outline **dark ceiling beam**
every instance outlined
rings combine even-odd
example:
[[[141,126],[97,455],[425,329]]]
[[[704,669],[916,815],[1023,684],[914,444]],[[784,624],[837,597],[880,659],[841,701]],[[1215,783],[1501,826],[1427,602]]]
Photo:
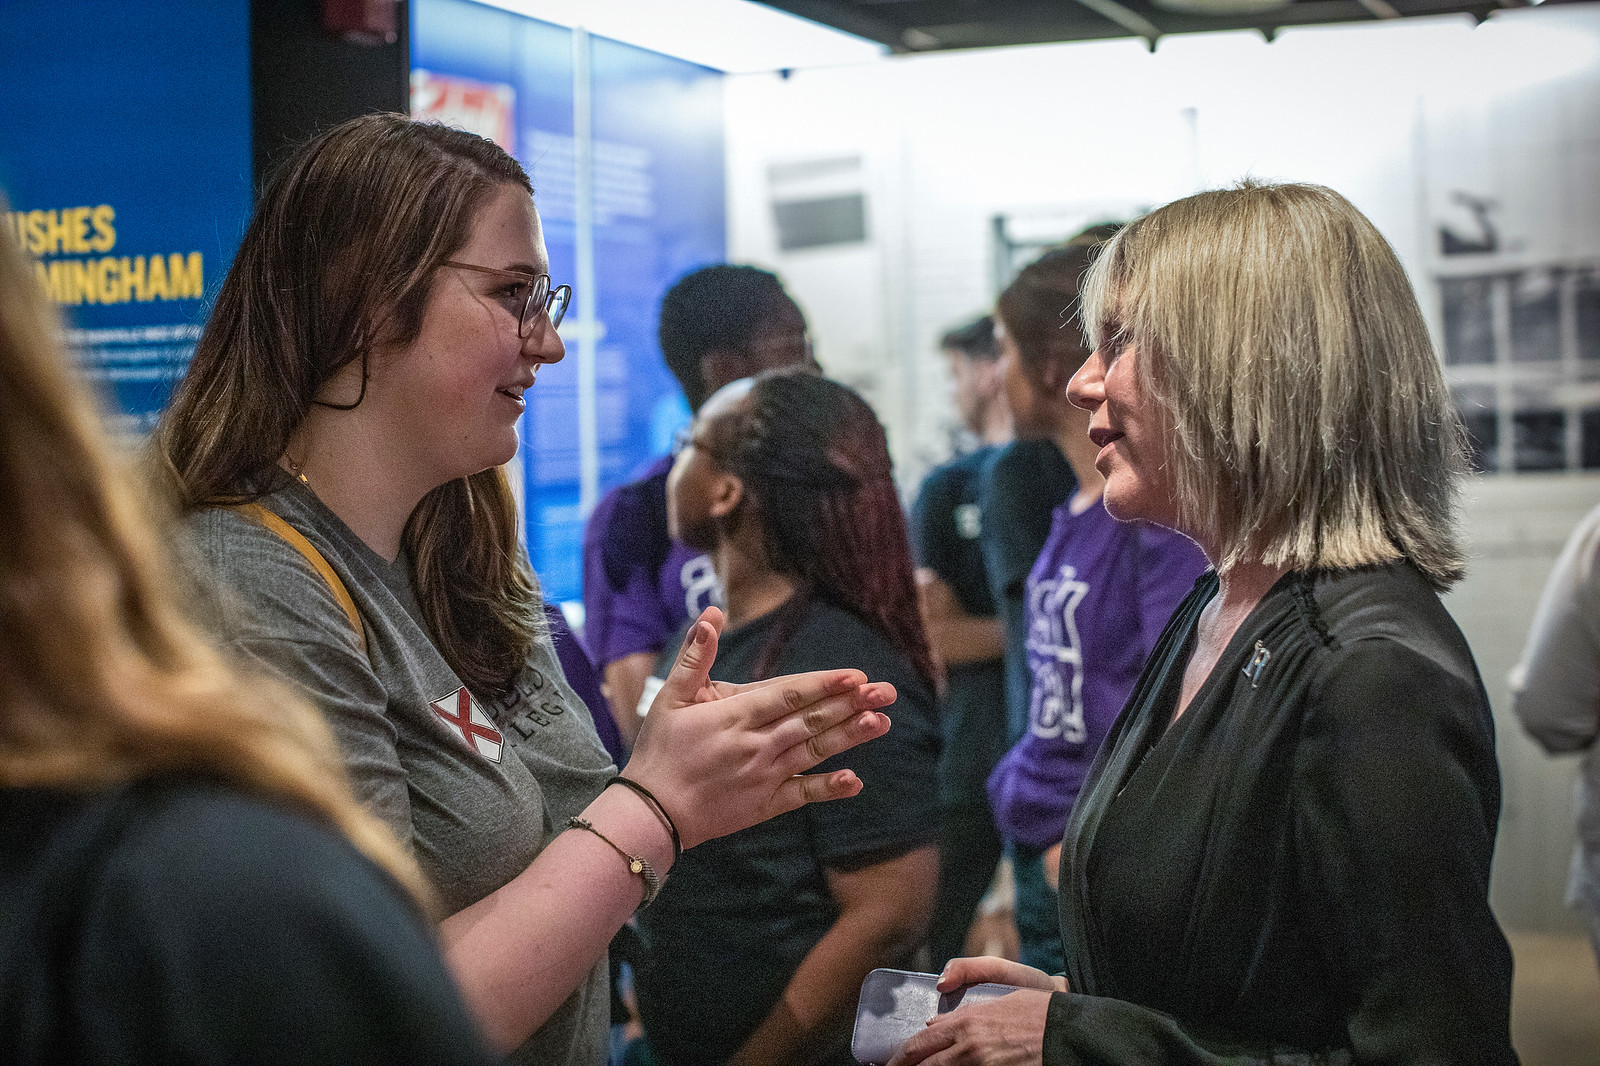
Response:
[[[1210,16],[1155,8],[1150,0],[908,0],[760,0],[768,5],[881,42],[899,53],[1139,37],[1149,42],[1170,35],[1236,30],[1255,30],[1271,41],[1280,31],[1288,28],[1454,13],[1469,15],[1481,22],[1501,7],[1526,5],[1527,0],[1300,0],[1264,12]]]
[[[783,0],[776,2],[757,0],[767,6],[881,43],[898,52],[908,51],[904,28],[886,20],[865,14],[855,5],[839,0]]]
[[[1114,0],[1076,0],[1080,5],[1100,16],[1118,24],[1137,36],[1144,38],[1153,50],[1156,41],[1162,34],[1162,30],[1139,13]]]

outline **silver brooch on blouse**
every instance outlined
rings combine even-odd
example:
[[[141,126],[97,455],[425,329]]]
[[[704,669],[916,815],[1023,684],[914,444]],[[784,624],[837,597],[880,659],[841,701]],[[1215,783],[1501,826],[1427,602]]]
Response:
[[[1262,642],[1256,641],[1253,654],[1242,670],[1243,675],[1251,680],[1253,689],[1258,686],[1261,674],[1272,653]]]

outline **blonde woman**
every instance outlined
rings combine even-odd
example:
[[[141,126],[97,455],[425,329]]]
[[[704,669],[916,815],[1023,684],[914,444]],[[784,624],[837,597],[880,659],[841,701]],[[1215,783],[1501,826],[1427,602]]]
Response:
[[[564,680],[544,625],[537,583],[517,538],[518,515],[502,468],[517,452],[517,427],[539,368],[564,357],[557,327],[570,291],[554,284],[527,173],[497,145],[467,132],[376,114],[332,128],[301,147],[266,188],[160,431],[160,449],[184,502],[196,547],[215,572],[236,649],[306,691],[334,728],[358,796],[410,849],[441,900],[440,938],[451,970],[495,1047],[523,1062],[592,1066],[604,1061],[609,1014],[605,946],[635,909],[651,900],[682,849],[812,801],[856,794],[861,783],[851,771],[792,776],[889,727],[876,709],[894,700],[893,686],[869,684],[859,671],[829,671],[739,688],[708,681],[722,616],[711,608],[694,625],[621,780],[601,746],[588,711]]]
[[[1453,503],[1464,466],[1462,436],[1418,307],[1400,263],[1373,225],[1339,194],[1317,186],[1248,184],[1175,202],[1126,227],[1099,256],[1087,283],[1083,314],[1095,351],[1068,387],[1073,401],[1087,409],[1108,511],[1180,530],[1202,546],[1214,570],[1177,609],[1090,774],[1066,830],[1060,874],[1065,976],[1055,977],[996,959],[957,960],[945,970],[943,988],[996,979],[1030,989],[940,1018],[895,1057],[898,1063],[1515,1063],[1509,1040],[1510,953],[1486,899],[1500,797],[1489,705],[1469,648],[1438,598],[1463,573]]]
[[[44,1065],[64,1062],[485,1063],[492,1061],[441,962],[418,901],[429,897],[414,863],[350,794],[332,736],[316,711],[280,686],[236,675],[179,610],[156,536],[99,431],[96,414],[57,346],[57,323],[14,240],[0,233],[0,506],[8,516],[0,547],[0,1062]]]

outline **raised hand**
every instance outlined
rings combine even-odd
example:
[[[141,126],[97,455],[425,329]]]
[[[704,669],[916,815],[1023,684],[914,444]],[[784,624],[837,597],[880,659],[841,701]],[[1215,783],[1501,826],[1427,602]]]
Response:
[[[684,847],[739,830],[807,803],[854,796],[862,782],[849,770],[797,777],[826,758],[887,732],[890,719],[877,711],[892,704],[897,696],[891,684],[870,682],[859,670],[818,671],[739,686],[709,680],[724,619],[719,609],[710,606],[692,626],[675,663],[644,722],[627,769],[628,776],[653,791],[676,824]]]

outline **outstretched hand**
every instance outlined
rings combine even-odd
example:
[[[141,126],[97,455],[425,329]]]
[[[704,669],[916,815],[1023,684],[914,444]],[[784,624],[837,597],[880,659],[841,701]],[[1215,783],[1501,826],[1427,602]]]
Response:
[[[859,670],[818,671],[743,685],[712,681],[709,676],[724,619],[720,610],[711,606],[695,622],[642,727],[628,766],[628,776],[653,791],[676,823],[684,847],[736,831],[811,802],[857,795],[862,783],[851,770],[797,777],[826,758],[887,732],[890,720],[878,711],[897,698],[893,685],[869,681]]]

